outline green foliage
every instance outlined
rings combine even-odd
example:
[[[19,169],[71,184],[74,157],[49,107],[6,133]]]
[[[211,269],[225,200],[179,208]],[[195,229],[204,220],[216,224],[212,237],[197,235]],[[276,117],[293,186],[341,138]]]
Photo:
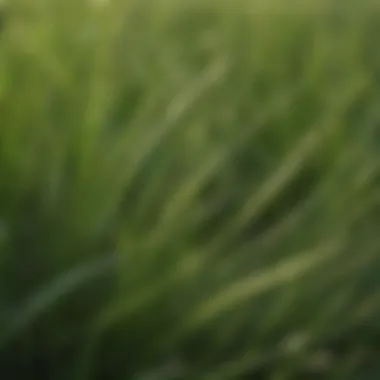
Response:
[[[142,1],[18,0],[7,4],[4,27],[0,36],[0,368],[5,378],[170,380],[175,379],[364,379],[376,373],[376,355],[379,349],[380,283],[379,189],[380,57],[377,42],[380,18],[365,2],[343,10],[338,0],[305,4],[251,1]]]

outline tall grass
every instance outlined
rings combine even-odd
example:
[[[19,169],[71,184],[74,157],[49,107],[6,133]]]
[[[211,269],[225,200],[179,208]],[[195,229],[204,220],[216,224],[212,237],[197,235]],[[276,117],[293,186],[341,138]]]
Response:
[[[20,1],[7,2],[0,39],[0,365],[3,378],[168,380],[173,379],[369,379],[378,370],[380,291],[379,181],[380,157],[379,143],[380,57],[377,46],[379,15],[367,2],[343,8],[338,0],[305,4],[251,1],[130,1],[86,2],[82,0]]]

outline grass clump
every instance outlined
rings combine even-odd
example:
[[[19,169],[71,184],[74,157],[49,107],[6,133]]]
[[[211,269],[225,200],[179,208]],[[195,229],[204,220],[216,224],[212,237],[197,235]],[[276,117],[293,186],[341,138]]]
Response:
[[[102,3],[68,0],[26,2],[19,0],[7,5],[0,41],[0,364],[4,377],[50,379],[279,379],[364,379],[375,374],[379,324],[379,235],[377,231],[379,204],[379,99],[380,63],[376,45],[378,15],[366,4],[343,10],[338,0],[307,5],[235,1],[110,1]]]

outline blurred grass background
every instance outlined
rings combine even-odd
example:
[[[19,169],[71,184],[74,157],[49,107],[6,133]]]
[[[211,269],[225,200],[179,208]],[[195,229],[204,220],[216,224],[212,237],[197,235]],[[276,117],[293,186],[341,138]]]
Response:
[[[3,4],[0,43],[0,367],[2,378],[69,379],[195,380],[252,379],[377,379],[380,375],[380,280],[379,189],[380,149],[380,52],[377,45],[380,19],[375,1],[343,3],[338,0],[313,2],[224,0],[156,1],[13,0]]]

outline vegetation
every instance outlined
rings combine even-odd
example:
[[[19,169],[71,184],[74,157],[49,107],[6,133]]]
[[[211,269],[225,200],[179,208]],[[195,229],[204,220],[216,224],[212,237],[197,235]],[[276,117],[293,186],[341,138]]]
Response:
[[[235,0],[149,1],[15,0],[8,4],[0,37],[0,364],[2,378],[71,379],[191,380],[256,379],[378,379],[380,369],[377,359],[380,347],[380,236],[378,232],[380,204],[380,154],[379,145],[380,55],[376,41],[380,31],[380,17],[365,1],[343,9],[339,0],[282,4],[280,0],[270,2]]]

